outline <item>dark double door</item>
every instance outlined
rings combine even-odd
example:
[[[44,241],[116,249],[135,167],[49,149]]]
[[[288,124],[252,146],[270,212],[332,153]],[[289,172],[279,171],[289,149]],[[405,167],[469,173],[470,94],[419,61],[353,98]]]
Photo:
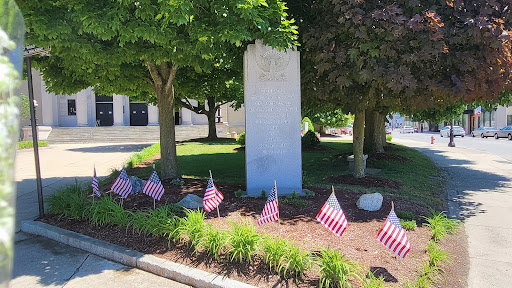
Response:
[[[148,124],[148,108],[146,103],[130,103],[130,126],[147,126]]]
[[[96,103],[96,116],[97,126],[113,126],[114,122],[113,113],[113,103]]]

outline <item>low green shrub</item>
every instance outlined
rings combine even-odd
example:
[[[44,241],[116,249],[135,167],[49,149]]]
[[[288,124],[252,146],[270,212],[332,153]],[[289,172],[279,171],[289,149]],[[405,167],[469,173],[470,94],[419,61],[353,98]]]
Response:
[[[458,227],[458,223],[453,219],[448,218],[445,211],[437,213],[435,211],[431,210],[432,217],[425,217],[427,222],[426,226],[430,228],[432,235],[432,239],[437,242],[446,235],[454,233]]]
[[[268,196],[265,190],[263,188],[261,191],[261,195],[260,196],[261,198],[265,198],[265,200]]]
[[[313,261],[311,254],[307,251],[302,250],[299,246],[292,243],[287,244],[287,253],[285,254],[281,263],[279,266],[279,273],[282,277],[286,278],[290,276],[297,279],[301,279],[304,273],[307,269],[311,268]]]
[[[239,198],[243,195],[244,191],[240,189],[239,188],[236,192],[235,190],[235,195],[238,199]]]
[[[346,254],[341,256],[339,251],[334,249],[326,248],[322,248],[319,254],[316,258],[320,269],[320,274],[319,287],[343,287],[350,286],[349,277],[358,275],[356,274],[358,268],[355,262],[346,258]]]
[[[177,186],[183,186],[185,182],[183,179],[179,178],[174,178],[176,179],[173,179],[170,183]]]
[[[252,257],[255,253],[258,247],[258,245],[262,237],[257,233],[255,228],[251,222],[244,222],[236,223],[232,222],[231,224],[233,229],[229,232],[229,239],[228,243],[230,247],[227,252],[230,261],[234,261],[241,262],[245,261],[252,262]]]
[[[386,135],[386,140],[387,142],[391,142],[392,140],[392,136],[390,135]]]
[[[239,134],[236,139],[237,144],[239,144],[241,146],[245,146],[246,133],[244,132],[243,132]]]
[[[407,211],[403,211],[397,210],[395,212],[398,218],[406,220],[413,220],[415,219],[415,215],[411,212]]]
[[[76,181],[74,185],[58,189],[55,193],[47,197],[48,209],[49,214],[61,214],[72,219],[80,219],[85,217],[88,209],[92,203],[87,199],[87,194],[86,190],[82,190]]]
[[[114,225],[123,226],[128,226],[130,220],[133,213],[129,211],[123,209],[121,205],[115,202],[110,194],[109,194],[95,201],[93,205],[91,205],[87,214],[89,221],[97,225],[101,226],[110,224]]]
[[[414,230],[417,226],[416,221],[414,220],[405,220],[401,219],[399,220],[402,227],[408,231],[410,231]]]
[[[310,149],[316,147],[320,144],[320,141],[316,135],[316,133],[312,131],[308,131],[303,135],[301,139],[302,147],[304,149]]]
[[[263,251],[263,261],[269,265],[270,270],[274,269],[277,272],[279,272],[279,268],[282,262],[283,258],[288,251],[289,242],[284,239],[280,237],[275,237],[267,236],[263,238],[262,253]]]
[[[281,201],[283,203],[290,204],[296,206],[303,207],[311,204],[311,202],[302,198],[301,200],[295,191],[290,195],[286,196],[284,200],[283,198]]]

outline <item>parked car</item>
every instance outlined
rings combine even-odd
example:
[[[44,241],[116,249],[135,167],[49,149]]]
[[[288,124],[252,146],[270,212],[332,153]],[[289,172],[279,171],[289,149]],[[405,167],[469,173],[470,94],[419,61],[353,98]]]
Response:
[[[465,135],[465,131],[462,127],[458,126],[453,126],[453,132],[454,136],[459,136],[464,137]],[[440,131],[440,136],[442,137],[447,136],[445,137],[450,137],[450,127],[452,126],[446,126],[441,130]]]
[[[352,125],[347,125],[347,126],[341,129],[341,133],[346,135],[347,134],[352,135],[353,131],[352,133],[353,130]]]
[[[400,131],[400,133],[414,133],[414,128],[415,127],[411,126],[405,125],[407,126],[403,126]]]
[[[480,136],[481,138],[494,137],[495,134],[498,130],[496,128],[490,127],[480,127],[471,132],[472,137]]]
[[[494,135],[495,140],[496,139],[503,138],[507,138],[510,140],[512,140],[512,126],[505,126],[499,130],[498,129]]]
[[[392,128],[390,127],[386,127],[386,134],[392,134]]]

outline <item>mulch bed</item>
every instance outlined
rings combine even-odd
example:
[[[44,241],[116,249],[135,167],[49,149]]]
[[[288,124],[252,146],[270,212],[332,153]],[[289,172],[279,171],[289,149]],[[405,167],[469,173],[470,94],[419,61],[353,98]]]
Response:
[[[362,178],[357,178],[350,174],[345,174],[343,175],[331,176],[324,179],[330,183],[354,185],[366,187],[386,187],[399,190],[403,185],[398,181],[390,179],[373,176],[366,176]]]
[[[379,211],[371,212],[358,209],[355,203],[361,194],[351,190],[337,190],[336,194],[349,223],[348,227],[342,237],[337,237],[314,219],[331,192],[330,188],[304,187],[314,192],[316,196],[303,198],[309,200],[309,205],[301,206],[280,202],[281,221],[258,226],[256,222],[266,201],[261,198],[236,198],[234,191],[245,188],[240,185],[217,185],[225,197],[220,206],[221,218],[217,218],[215,210],[207,214],[206,222],[218,229],[230,229],[230,221],[236,222],[250,220],[256,226],[259,233],[264,234],[280,235],[310,251],[318,251],[320,247],[329,247],[337,249],[363,266],[366,271],[379,270],[378,274],[384,276],[387,280],[386,287],[402,287],[407,280],[414,280],[418,268],[426,259],[425,248],[429,239],[428,229],[423,226],[407,233],[413,248],[405,259],[401,259],[382,245],[375,237],[391,208],[391,200],[395,203],[395,209],[409,211],[417,216],[428,215],[428,208],[402,199],[385,196],[383,206]],[[308,272],[302,281],[282,280],[268,269],[257,256],[251,264],[240,264],[227,261],[219,262],[201,253],[196,254],[183,244],[169,246],[166,239],[134,234],[124,227],[98,227],[82,220],[68,220],[52,215],[39,220],[44,222],[135,250],[225,276],[259,287],[317,287],[318,277],[317,272]],[[157,206],[178,202],[187,194],[193,194],[202,197],[207,184],[205,180],[185,179],[185,184],[181,187],[163,181],[166,192]],[[123,204],[126,210],[148,210],[152,208],[153,202],[151,198],[142,194],[135,194],[124,200]]]

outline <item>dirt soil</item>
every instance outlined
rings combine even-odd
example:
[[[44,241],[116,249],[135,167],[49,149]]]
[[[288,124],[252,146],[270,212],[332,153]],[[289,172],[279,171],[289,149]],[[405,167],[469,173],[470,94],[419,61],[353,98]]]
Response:
[[[225,197],[220,206],[220,219],[215,210],[207,214],[207,223],[219,229],[230,229],[230,221],[250,220],[256,226],[259,233],[266,234],[279,235],[310,251],[318,251],[320,247],[329,247],[339,250],[349,258],[359,263],[365,271],[379,271],[375,274],[385,276],[387,287],[402,287],[407,280],[414,280],[417,270],[427,258],[425,248],[429,239],[428,227],[421,226],[412,231],[406,232],[412,247],[406,258],[402,259],[389,250],[375,238],[391,208],[391,200],[395,203],[396,210],[410,211],[416,215],[418,221],[422,215],[428,215],[428,208],[399,198],[385,196],[383,206],[379,211],[371,212],[358,209],[355,203],[362,194],[351,190],[337,190],[336,195],[348,221],[348,228],[340,238],[335,235],[314,219],[331,192],[329,188],[304,187],[314,192],[316,196],[303,198],[309,200],[309,205],[298,206],[280,201],[280,221],[258,226],[257,221],[266,200],[262,198],[236,198],[234,191],[245,188],[240,185],[228,185],[216,184]],[[252,264],[244,264],[232,263],[226,260],[219,262],[201,253],[196,254],[185,245],[173,245],[169,247],[166,239],[134,234],[124,227],[100,227],[92,225],[85,221],[67,220],[55,215],[51,215],[39,220],[44,222],[135,250],[225,276],[259,287],[316,287],[318,283],[318,271],[307,272],[302,281],[282,280],[276,275],[270,272],[265,264],[257,256]],[[156,207],[171,203],[176,203],[188,194],[194,194],[202,198],[207,180],[185,179],[185,184],[180,187],[163,180],[166,192]],[[451,253],[455,255],[452,263],[457,263],[446,270],[448,279],[466,279],[465,275],[467,260],[465,245],[457,243],[465,238],[463,231],[461,236],[453,238],[453,241],[446,241]],[[123,200],[124,209],[137,210],[150,210],[154,204],[152,198],[140,193]],[[460,287],[449,281],[441,283],[439,287]],[[353,280],[353,287],[358,287],[358,282]],[[109,187],[103,187],[104,192]]]

